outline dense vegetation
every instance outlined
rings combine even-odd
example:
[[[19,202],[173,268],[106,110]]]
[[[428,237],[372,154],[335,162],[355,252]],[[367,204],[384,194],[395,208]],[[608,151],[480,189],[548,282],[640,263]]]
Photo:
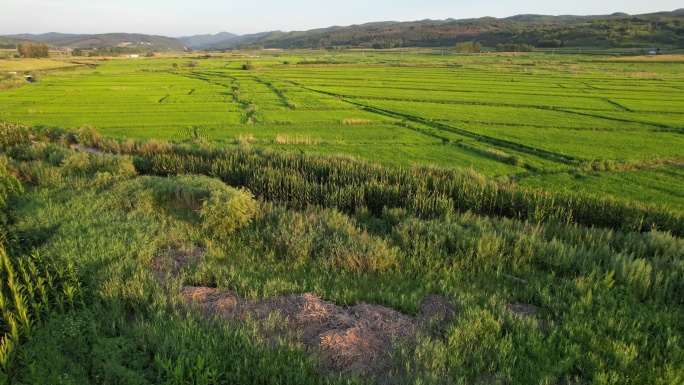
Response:
[[[684,244],[682,239],[654,229],[641,233],[580,226],[567,219],[538,217],[516,220],[478,215],[478,207],[456,206],[440,193],[440,185],[454,179],[464,202],[487,202],[481,194],[492,187],[452,171],[396,169],[344,158],[283,154],[269,151],[152,141],[129,143],[100,138],[92,129],[68,132],[5,124],[3,131],[3,210],[10,219],[4,227],[3,302],[2,379],[9,382],[66,383],[362,383],[389,380],[405,383],[478,382],[537,383],[578,382],[613,383],[678,383],[684,379],[684,345],[679,337],[684,331]],[[446,326],[419,333],[414,343],[396,345],[390,359],[379,373],[352,369],[341,376],[325,370],[316,350],[307,352],[297,336],[285,333],[291,320],[276,315],[239,321],[201,313],[180,294],[188,285],[224,288],[254,300],[270,300],[293,293],[313,292],[339,304],[376,303],[415,315],[423,297],[436,293],[452,302],[457,310]],[[204,250],[176,276],[163,278],[153,269],[174,250]],[[72,141],[122,153],[107,155],[77,152],[67,147]],[[213,223],[212,215],[235,219]],[[259,201],[254,201],[244,189],[248,188]],[[272,333],[283,333],[274,344]]]
[[[608,16],[557,16],[521,15],[500,19],[489,17],[476,19],[403,22],[380,22],[344,27],[333,27],[308,31],[284,32],[280,31],[233,37],[223,41],[207,43],[205,47],[224,48],[249,46],[267,48],[331,48],[354,47],[383,48],[445,46],[450,46],[457,42],[478,40],[488,47],[494,47],[498,44],[524,44],[540,47],[639,47],[655,45],[662,46],[684,47],[684,10],[643,15],[616,14]]]
[[[123,48],[112,52],[135,53],[147,51],[186,51],[185,44],[194,49],[272,48],[291,49],[316,49],[371,48],[382,49],[408,47],[447,47],[459,42],[478,42],[491,49],[499,45],[522,45],[543,48],[578,47],[606,48],[611,47],[657,49],[684,48],[684,11],[680,10],[641,15],[629,15],[620,13],[598,16],[561,16],[519,15],[501,19],[489,17],[460,20],[427,20],[408,22],[396,22],[388,21],[341,27],[337,26],[306,31],[283,32],[279,31],[263,32],[241,36],[224,32],[214,35],[187,36],[179,39],[161,36],[138,34],[114,33],[89,35],[79,34],[48,33],[39,35],[23,34],[0,37],[0,48],[13,48],[26,40],[45,43],[57,47],[86,48],[99,48],[105,55],[112,54],[103,49]]]
[[[6,37],[4,36],[0,36],[0,48],[7,49],[14,49],[19,45],[24,42],[25,42],[25,40]]]
[[[17,46],[17,50],[20,56],[24,58],[45,58],[49,57],[49,47],[45,43],[39,42],[25,42]]]
[[[0,102],[0,383],[126,384],[317,383],[671,384],[684,382],[684,195],[681,62],[675,57],[612,59],[552,54],[458,54],[423,50],[410,52],[387,51],[271,53],[258,58],[99,60],[79,59],[77,63],[40,60],[0,61],[0,71],[40,74],[38,83],[11,83],[18,74],[7,78]]]
[[[130,48],[134,48],[165,51],[169,50],[178,51],[185,49],[185,44],[181,41],[175,38],[154,35],[123,33],[92,34],[77,34],[48,33],[39,35],[29,34],[11,35],[9,38],[19,39],[45,43],[55,47],[106,48],[118,47],[121,43],[128,43]]]
[[[284,58],[282,52],[262,52],[262,58],[225,57],[206,60],[196,58],[149,60],[79,60],[76,64],[57,61],[0,61],[0,67],[12,72],[40,65],[58,68],[38,75],[39,82],[27,85],[20,74],[5,76],[6,87],[17,87],[0,93],[0,113],[3,120],[32,125],[73,129],[89,125],[105,136],[130,139],[205,140],[306,153],[354,155],[375,162],[405,166],[430,164],[467,169],[494,178],[504,187],[510,184],[571,194],[581,191],[632,205],[653,207],[656,212],[684,209],[681,175],[684,121],[680,62],[647,57],[597,59],[570,55],[534,54],[466,55],[430,50],[402,52],[349,52],[301,51]]]

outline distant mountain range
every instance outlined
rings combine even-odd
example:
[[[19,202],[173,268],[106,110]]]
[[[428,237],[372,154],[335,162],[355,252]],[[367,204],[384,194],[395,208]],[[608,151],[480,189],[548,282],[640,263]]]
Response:
[[[13,48],[22,43],[25,40],[1,36],[0,37],[0,48]]]
[[[189,47],[195,48],[196,47],[200,47],[209,46],[213,44],[219,43],[233,39],[239,37],[239,35],[234,34],[227,32],[223,32],[213,35],[210,34],[181,37],[178,39],[183,42]]]
[[[499,43],[508,44],[526,44],[549,47],[571,46],[624,47],[657,44],[684,47],[684,8],[675,11],[631,16],[624,13],[615,13],[611,15],[583,16],[566,15],[558,16],[536,15],[519,15],[501,19],[489,17],[459,20],[425,20],[409,22],[377,22],[343,27],[339,26],[305,31],[286,32],[276,31],[231,37],[225,40],[196,45],[187,44],[194,49],[221,49],[243,47],[278,48],[306,48],[363,47],[382,48],[428,46],[451,46],[458,42],[476,40],[492,47]]]
[[[7,38],[18,39],[25,41],[40,41],[53,46],[66,47],[93,48],[123,46],[130,46],[149,49],[150,50],[184,50],[186,47],[185,43],[176,38],[152,35],[123,33],[93,34],[65,34],[52,32],[38,35],[28,34],[8,35]]]
[[[183,50],[187,47],[195,49],[266,48],[330,48],[353,47],[384,48],[428,46],[452,46],[457,42],[478,41],[487,46],[493,47],[498,44],[526,44],[542,47],[580,46],[585,47],[638,47],[658,45],[684,48],[684,8],[669,12],[662,12],[640,15],[617,13],[610,15],[582,16],[567,15],[555,16],[527,14],[503,18],[486,17],[474,19],[425,20],[408,22],[398,22],[390,21],[289,32],[275,31],[241,35],[224,32],[213,35],[199,35],[176,38],[138,34],[115,33],[92,35],[83,35],[52,33],[37,35],[25,34],[0,37],[0,45],[13,46],[25,40],[41,41],[54,46],[82,48],[124,46],[131,45],[153,50]]]

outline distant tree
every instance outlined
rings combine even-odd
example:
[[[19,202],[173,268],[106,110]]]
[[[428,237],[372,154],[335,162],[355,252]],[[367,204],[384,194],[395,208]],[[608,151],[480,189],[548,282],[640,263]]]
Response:
[[[71,53],[73,57],[74,56],[83,56],[83,50],[80,48],[74,48]]]
[[[457,48],[457,52],[462,53],[477,53],[482,52],[482,44],[478,42],[474,42],[470,41],[471,42],[461,42],[457,43],[456,48]]]
[[[17,47],[19,54],[24,58],[45,58],[49,57],[49,47],[45,43],[39,42],[24,42]]]
[[[152,51],[148,51],[145,55],[147,57],[154,57],[155,55],[156,54]]]
[[[26,42],[17,46],[17,50],[19,53],[21,57],[28,58],[30,54],[30,47],[31,43],[27,42]]]

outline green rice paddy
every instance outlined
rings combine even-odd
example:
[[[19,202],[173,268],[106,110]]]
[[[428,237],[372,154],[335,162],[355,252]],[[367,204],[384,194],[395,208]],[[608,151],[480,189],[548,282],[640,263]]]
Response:
[[[630,169],[632,186],[649,188],[654,167],[666,166],[679,173],[684,154],[684,76],[678,61],[621,61],[583,56],[539,54],[519,55],[457,55],[428,50],[392,51],[315,51],[254,53],[202,59],[186,57],[144,60],[83,60],[78,64],[53,60],[36,69],[58,68],[43,74],[38,82],[0,92],[0,120],[39,126],[54,126],[69,129],[92,125],[102,135],[122,139],[205,140],[282,149],[298,152],[353,155],[379,163],[403,165],[424,164],[470,169],[491,177],[507,177],[525,187],[558,190],[581,190],[651,204],[675,203],[673,207],[682,207],[681,197],[668,191],[652,194],[625,195],[617,182],[595,184],[576,176],[576,172]],[[26,71],[38,62],[4,61],[0,69]],[[242,65],[250,60],[256,69],[243,71]]]
[[[678,384],[684,382],[684,149],[681,62],[543,54],[459,56],[434,50],[245,52],[216,57],[62,62],[46,71],[34,61],[0,62],[12,74],[0,96],[0,319],[0,383],[67,384]],[[23,73],[34,74],[39,82],[25,84]],[[241,69],[250,60],[254,69]]]

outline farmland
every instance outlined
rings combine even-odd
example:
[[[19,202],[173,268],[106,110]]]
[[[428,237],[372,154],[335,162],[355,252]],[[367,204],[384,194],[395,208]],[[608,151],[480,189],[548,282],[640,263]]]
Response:
[[[0,62],[7,71],[41,71],[37,81],[0,91],[0,219],[2,226],[0,313],[0,383],[214,383],[361,384],[369,383],[600,384],[681,383],[684,379],[684,183],[684,76],[680,59],[656,60],[570,55],[456,55],[438,50],[264,51],[205,58],[173,57],[138,60],[89,59],[47,70],[22,61]]]
[[[634,169],[654,164],[679,163],[682,158],[684,119],[683,79],[678,61],[597,59],[568,55],[492,56],[458,56],[440,51],[389,51],[311,55],[311,51],[302,51],[288,57],[275,53],[254,59],[242,58],[131,60],[93,60],[89,67],[51,72],[39,82],[0,93],[0,119],[36,126],[48,125],[71,129],[88,125],[96,128],[100,134],[116,138],[180,140],[202,139],[227,143],[248,142],[253,146],[326,154],[348,154],[387,164],[430,164],[471,169],[492,177],[524,178],[531,174],[613,167]],[[591,183],[577,188],[620,197],[620,191],[592,190]],[[241,66],[251,60],[257,70],[245,71]],[[535,185],[528,180],[526,187],[554,188],[550,184]],[[18,71],[27,66],[15,61]],[[658,203],[644,196],[643,203]],[[2,63],[9,70],[13,61]]]

